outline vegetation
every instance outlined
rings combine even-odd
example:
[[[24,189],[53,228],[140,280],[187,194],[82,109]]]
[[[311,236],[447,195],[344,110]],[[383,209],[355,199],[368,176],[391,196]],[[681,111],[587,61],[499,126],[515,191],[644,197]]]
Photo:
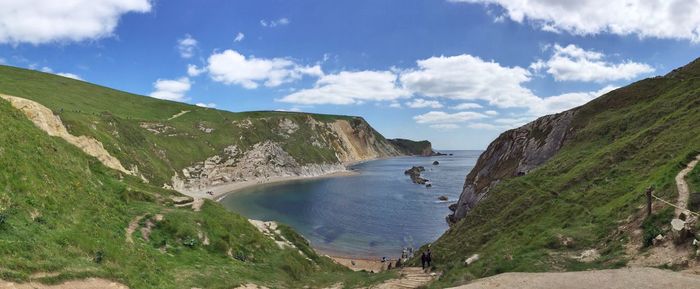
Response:
[[[645,201],[644,190],[652,184],[658,196],[673,201],[677,196],[674,177],[700,150],[700,78],[700,60],[695,62],[666,76],[641,81],[607,94],[578,109],[571,132],[573,136],[553,158],[536,170],[524,176],[504,180],[490,190],[488,197],[432,245],[435,264],[445,274],[431,286],[436,288],[463,283],[471,279],[509,271],[549,271],[620,267],[626,263],[623,246],[627,242],[625,234],[617,231],[619,225],[628,221],[629,216],[639,212]],[[572,257],[589,248],[597,248],[603,257],[592,263],[583,263]],[[667,208],[643,225],[647,237],[655,233],[661,218],[671,218]],[[476,252],[482,259],[470,266],[464,266],[464,260]],[[691,182],[697,187],[697,170]],[[561,242],[568,237],[574,242]]]
[[[426,140],[420,141],[416,141],[405,139],[401,139],[397,138],[388,140],[397,147],[401,151],[405,154],[410,155],[428,155],[433,154],[432,146],[430,142]]]
[[[256,143],[267,140],[276,141],[301,164],[314,163],[337,163],[336,151],[330,146],[311,146],[307,144],[318,134],[307,120],[312,119],[318,122],[327,123],[342,119],[350,121],[365,121],[358,117],[286,112],[251,112],[235,113],[146,97],[123,92],[80,81],[40,72],[0,65],[0,93],[26,98],[40,103],[57,113],[72,134],[90,136],[102,142],[106,150],[121,161],[126,169],[137,168],[139,173],[151,182],[159,186],[170,182],[172,176],[194,163],[220,153],[229,145],[236,145],[239,151],[245,152]],[[285,119],[293,120],[300,127],[292,134],[286,134],[278,125]],[[143,126],[151,127],[160,133],[145,130]],[[384,139],[376,131],[377,138]]]
[[[0,247],[0,279],[21,282],[31,280],[49,283],[87,277],[102,277],[121,282],[133,288],[228,288],[250,282],[271,287],[300,288],[304,286],[318,287],[341,283],[347,286],[363,286],[392,276],[388,274],[371,274],[351,271],[315,254],[304,239],[285,226],[282,233],[300,249],[282,249],[242,217],[226,210],[216,202],[206,201],[198,213],[189,208],[175,208],[169,197],[179,194],[142,181],[107,168],[97,160],[59,138],[49,136],[34,126],[22,113],[0,99],[0,168]],[[130,165],[135,164],[153,180],[163,179],[174,165],[159,159],[152,154],[155,145],[167,149],[173,163],[183,164],[211,153],[222,145],[223,132],[206,136],[197,130],[195,120],[201,120],[218,130],[237,134],[222,119],[234,120],[250,117],[261,127],[267,125],[265,118],[303,118],[307,115],[263,112],[235,114],[140,97],[81,82],[14,68],[0,67],[0,92],[36,100],[58,111],[73,133],[91,135],[101,140],[109,150]],[[146,134],[137,129],[141,121],[159,121],[175,127],[181,136],[169,138]],[[138,223],[129,243],[126,230],[132,220]],[[192,111],[172,121],[166,120],[183,109]],[[323,158],[328,153],[318,149],[311,157]],[[251,139],[270,137],[261,129]],[[177,141],[200,136],[201,142]],[[327,121],[333,117],[313,115],[319,121]]]

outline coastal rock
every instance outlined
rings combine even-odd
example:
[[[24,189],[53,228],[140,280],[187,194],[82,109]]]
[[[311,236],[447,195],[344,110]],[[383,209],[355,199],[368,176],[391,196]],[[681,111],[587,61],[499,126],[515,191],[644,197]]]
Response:
[[[426,169],[422,166],[413,166],[413,167],[405,171],[404,174],[409,176],[411,179],[413,183],[422,185],[427,183],[429,180],[425,179],[420,176],[422,172]]]
[[[576,110],[570,110],[562,113],[542,117],[521,127],[504,132],[488,146],[487,150],[482,153],[474,167],[467,176],[455,212],[447,217],[448,223],[453,224],[461,219],[481,200],[487,196],[490,189],[503,179],[525,175],[551,158],[561,148],[570,132],[572,120],[576,114]]]
[[[437,198],[442,201],[447,201],[448,199],[448,197],[444,195],[442,195]]]
[[[437,160],[433,162],[432,165],[439,165],[440,164],[439,161],[437,161]]]

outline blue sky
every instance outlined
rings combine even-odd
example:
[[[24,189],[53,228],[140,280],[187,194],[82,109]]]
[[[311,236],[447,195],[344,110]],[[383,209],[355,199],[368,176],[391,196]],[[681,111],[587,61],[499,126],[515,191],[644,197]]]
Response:
[[[698,57],[700,26],[700,6],[694,1],[627,1],[621,4],[608,1],[516,1],[512,0],[414,1],[296,1],[74,0],[62,6],[51,0],[30,0],[0,5],[0,62],[73,77],[130,92],[233,111],[262,110],[290,110],[363,116],[385,136],[431,140],[437,149],[482,149],[502,131],[525,123],[537,117],[580,105],[607,91],[647,77],[661,75]]]

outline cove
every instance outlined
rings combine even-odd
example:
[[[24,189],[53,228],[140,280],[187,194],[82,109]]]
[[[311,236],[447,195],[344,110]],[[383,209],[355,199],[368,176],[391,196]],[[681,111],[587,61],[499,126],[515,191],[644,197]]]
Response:
[[[358,258],[375,258],[383,256],[399,256],[403,247],[417,247],[435,240],[448,228],[444,217],[449,213],[448,205],[458,200],[466,175],[476,162],[481,151],[443,151],[453,156],[413,157],[402,157],[364,162],[350,167],[358,175],[292,181],[255,186],[230,194],[220,201],[225,207],[250,219],[281,222],[291,226],[309,240],[314,248],[325,254]],[[431,181],[433,187],[427,188],[422,185],[413,184],[403,171],[415,165],[424,166],[426,170],[421,175]],[[440,195],[448,196],[449,201],[438,201]],[[437,160],[440,165],[432,165]]]

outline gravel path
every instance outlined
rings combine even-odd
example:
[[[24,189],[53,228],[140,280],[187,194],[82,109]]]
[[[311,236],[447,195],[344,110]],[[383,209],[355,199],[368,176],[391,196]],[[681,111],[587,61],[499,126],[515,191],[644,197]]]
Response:
[[[675,180],[677,185],[678,191],[679,196],[676,204],[677,208],[675,210],[675,216],[677,219],[683,210],[679,208],[687,208],[689,197],[689,187],[685,179],[688,174],[693,170],[700,160],[700,154],[695,159],[688,164],[685,169],[682,170],[676,175]]]
[[[505,273],[477,280],[469,284],[452,288],[456,289],[502,289],[507,288],[530,289],[588,289],[592,288],[601,289],[656,289],[660,288],[669,289],[681,289],[700,288],[700,275],[690,274],[652,268],[625,268],[623,269],[552,273]]]

